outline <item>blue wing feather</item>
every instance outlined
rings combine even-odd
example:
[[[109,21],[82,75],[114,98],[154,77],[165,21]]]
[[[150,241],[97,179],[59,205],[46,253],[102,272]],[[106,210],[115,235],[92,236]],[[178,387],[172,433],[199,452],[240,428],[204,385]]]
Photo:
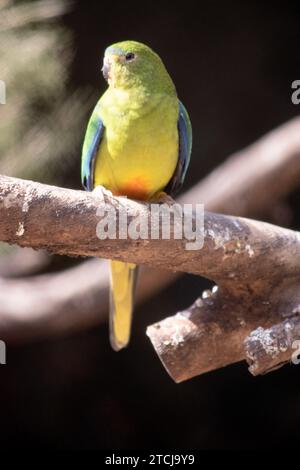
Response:
[[[176,195],[182,187],[190,161],[192,145],[192,128],[188,114],[183,104],[179,100],[178,135],[179,133],[179,148],[177,165],[173,175],[165,190],[169,194],[172,196]],[[99,115],[99,104],[97,104],[93,112],[88,125],[84,141],[82,155],[82,160],[81,177],[84,188],[89,191],[93,191],[94,179],[94,166],[100,143],[105,129],[102,121]]]
[[[100,143],[105,129],[102,121],[99,115],[99,102],[95,108],[93,112],[89,121],[84,141],[82,153],[81,179],[83,187],[88,191],[92,191],[94,184],[94,170],[95,162],[97,155]]]
[[[176,168],[174,173],[170,181],[165,189],[166,192],[172,196],[174,196],[178,193],[182,186],[185,178],[190,161],[192,146],[192,129],[191,124],[188,113],[183,104],[179,100],[179,114],[178,123],[179,145],[179,149],[178,160]]]

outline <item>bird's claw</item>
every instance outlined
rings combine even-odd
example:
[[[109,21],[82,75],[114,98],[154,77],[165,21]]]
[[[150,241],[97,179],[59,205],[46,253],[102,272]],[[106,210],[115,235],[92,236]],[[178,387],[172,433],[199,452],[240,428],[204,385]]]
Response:
[[[169,195],[163,191],[159,192],[161,193],[158,193],[155,199],[156,199],[156,203],[157,202],[160,204],[165,204],[169,206],[174,206],[175,202],[173,198]]]
[[[113,204],[115,203],[113,199],[115,197],[113,193],[102,185],[97,185],[93,190],[93,194],[97,196],[98,200],[99,198],[101,202]],[[120,196],[119,195],[118,200],[119,207],[126,207],[126,205],[122,203],[122,199],[127,199],[127,197],[125,196]]]
[[[107,202],[107,198],[108,199],[114,196],[113,195],[111,191],[106,189],[105,187],[101,185],[97,185],[93,190],[93,194],[97,196],[101,201],[102,202]]]

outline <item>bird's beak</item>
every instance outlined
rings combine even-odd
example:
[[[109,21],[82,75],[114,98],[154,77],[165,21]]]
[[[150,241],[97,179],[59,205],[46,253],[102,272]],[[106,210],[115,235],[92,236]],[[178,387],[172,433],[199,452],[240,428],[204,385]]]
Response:
[[[109,77],[110,68],[111,64],[108,58],[106,57],[104,57],[103,66],[101,70],[103,74],[105,80],[108,81]]]
[[[107,81],[111,78],[110,76],[111,64],[119,59],[119,56],[114,54],[113,55],[107,56],[104,57],[103,66],[101,70],[106,81]]]

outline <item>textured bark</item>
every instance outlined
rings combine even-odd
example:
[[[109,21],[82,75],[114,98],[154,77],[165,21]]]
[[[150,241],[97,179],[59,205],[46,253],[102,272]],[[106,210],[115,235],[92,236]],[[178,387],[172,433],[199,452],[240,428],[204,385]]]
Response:
[[[188,309],[148,327],[147,333],[161,361],[172,378],[178,383],[196,376],[246,359],[250,365],[250,371],[254,376],[277,368],[292,358],[292,339],[300,339],[299,323],[300,317],[294,316],[279,327],[271,327],[293,312],[300,308],[300,296],[299,291],[300,277],[283,282],[275,282],[274,287],[263,291],[256,291],[255,283],[247,285],[248,290],[238,294],[223,292],[219,289],[199,299]],[[268,355],[269,350],[263,347],[268,343],[261,338],[270,336],[270,331],[273,335],[273,344],[282,340],[284,328],[291,323],[295,325],[293,336],[286,338],[287,350],[281,351],[278,346],[278,352],[272,356]],[[262,330],[270,327],[269,330]]]
[[[147,246],[147,241],[128,243],[115,240],[110,245],[95,238],[95,225],[99,219],[94,214],[100,200],[95,196],[78,192],[29,183],[2,177],[0,181],[0,231],[2,240],[25,246],[44,247],[53,252],[124,259],[156,266],[201,274],[218,282],[219,290],[197,301],[193,307],[148,329],[148,333],[160,357],[175,380],[181,381],[203,372],[234,362],[251,357],[251,371],[256,374],[272,369],[286,360],[282,352],[273,358],[261,359],[264,353],[258,343],[252,352],[243,346],[245,338],[250,335],[245,344],[250,347],[257,338],[252,331],[260,327],[269,328],[281,337],[281,333],[273,324],[283,325],[284,317],[298,311],[299,261],[298,234],[265,224],[211,214],[206,214],[206,250],[182,255],[182,247],[178,243]],[[108,280],[106,266],[96,260],[84,262],[81,266],[69,269],[64,272],[16,280],[2,279],[0,293],[0,336],[20,340],[79,329],[106,319]],[[204,202],[207,209],[243,215],[259,215],[273,210],[298,183],[300,174],[300,119],[296,118],[272,132],[253,145],[233,156],[201,182],[181,197],[179,201],[189,203]],[[178,273],[167,271],[153,273],[147,269],[139,285],[139,301],[150,296],[175,279]],[[136,210],[147,213],[147,207],[131,201],[127,212],[133,217]],[[107,202],[117,209],[120,201],[113,198]],[[176,261],[173,250],[179,255]]]
[[[196,375],[245,358],[243,341],[250,332],[259,326],[265,327],[279,322],[281,316],[299,309],[300,252],[300,238],[298,233],[272,225],[257,221],[211,213],[204,213],[204,243],[202,249],[186,250],[187,239],[152,240],[112,239],[99,240],[96,234],[96,228],[99,221],[99,208],[103,209],[102,215],[108,210],[115,210],[118,218],[120,209],[126,210],[129,225],[137,216],[147,222],[150,230],[150,205],[106,194],[103,199],[94,194],[52,187],[13,178],[0,177],[0,240],[34,248],[46,248],[52,252],[71,255],[105,257],[172,270],[178,270],[204,276],[218,283],[218,290],[200,300],[190,309],[174,318],[165,320],[148,329],[148,334],[162,361],[174,380],[181,381]],[[85,310],[89,305],[82,305]]]
[[[202,275],[219,283],[231,291],[244,290],[253,282],[261,290],[282,278],[283,268],[286,275],[294,276],[299,273],[300,238],[296,232],[261,222],[211,213],[205,213],[204,245],[202,249],[194,250],[185,249],[190,239],[151,239],[150,212],[149,204],[106,195],[103,201],[94,194],[48,186],[28,181],[0,176],[0,241],[37,249],[42,248],[54,253],[76,256],[89,256],[122,260],[164,269]],[[100,240],[96,235],[97,225],[101,219],[98,211],[116,211],[117,222],[120,210],[126,210],[129,225],[136,219],[145,220],[148,225],[149,238],[133,240],[129,236],[125,239],[110,239]],[[171,217],[171,235],[175,231],[173,221]]]
[[[300,352],[300,316],[296,315],[278,324],[266,329],[259,327],[248,336],[245,341],[246,357],[249,367],[250,372],[255,376],[275,370],[287,363],[299,364]],[[295,307],[294,312],[300,314],[300,309]]]
[[[178,201],[191,203],[204,202],[207,210],[247,216],[273,212],[280,204],[280,200],[294,188],[300,177],[300,118],[295,118],[266,135],[256,143],[229,158],[206,178],[180,197]],[[99,277],[99,264],[85,260],[83,269],[85,273],[86,293],[79,299],[77,284],[74,280],[78,272],[77,268],[70,268],[65,271],[62,278],[60,273],[7,282],[1,291],[0,314],[0,337],[12,334],[21,341],[27,338],[39,336],[48,336],[62,332],[96,324],[107,318],[107,303],[98,297],[98,292],[102,292],[104,297],[108,297],[108,280],[106,268],[101,264],[105,274]],[[145,267],[144,274],[140,279],[138,293],[142,292],[147,297],[158,292],[175,280],[181,274],[169,271],[151,270]],[[31,268],[19,262],[8,265],[7,259],[2,257],[1,274],[5,276],[18,276],[30,274]],[[82,322],[80,326],[80,312],[75,313],[73,299],[78,298],[76,305],[81,303],[85,304],[85,296],[89,291],[94,300],[82,318]],[[65,295],[61,302],[56,298],[52,287],[63,280],[66,285]],[[35,294],[37,281],[43,293],[43,298],[40,302]],[[60,320],[55,327],[53,310],[57,310]],[[94,289],[94,283],[98,276],[99,283],[98,291]],[[21,303],[23,307],[21,317],[18,307]],[[39,311],[39,315],[31,315],[35,310]],[[17,295],[19,300],[18,305],[14,301]],[[73,315],[69,315],[68,311],[74,311]],[[275,151],[276,159],[272,159]],[[49,328],[49,322],[54,328]],[[27,334],[23,335],[26,327]],[[276,184],[273,183],[276,175]],[[272,194],[272,198],[267,196]]]

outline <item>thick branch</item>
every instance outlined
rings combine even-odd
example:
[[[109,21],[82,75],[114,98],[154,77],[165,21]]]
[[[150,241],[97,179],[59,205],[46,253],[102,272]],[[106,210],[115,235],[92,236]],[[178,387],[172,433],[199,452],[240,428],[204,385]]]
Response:
[[[296,315],[278,324],[266,329],[259,327],[248,336],[245,341],[246,358],[249,365],[249,371],[255,376],[269,372],[282,366],[287,363],[299,364],[300,354],[300,316]],[[294,312],[300,312],[299,308],[294,310]]]
[[[300,176],[300,118],[296,118],[271,132],[254,144],[229,158],[206,178],[180,197],[181,202],[204,202],[208,210],[231,213],[237,215],[260,215],[261,211],[265,213],[294,188]],[[73,299],[77,297],[76,305],[85,305],[85,292],[79,297],[78,283],[74,281],[78,272],[77,268],[71,268],[62,273],[54,273],[46,276],[10,281],[1,289],[0,316],[0,337],[13,336],[21,340],[32,337],[55,334],[95,324],[106,318],[108,280],[107,274],[99,275],[99,269],[106,271],[103,265],[96,262],[84,261],[82,268],[85,273],[86,294],[93,300],[84,314],[68,315],[74,306]],[[180,274],[169,271],[156,271],[154,277],[151,270],[145,269],[149,273],[140,280],[138,293],[143,292],[147,295],[152,295],[174,280]],[[61,285],[61,281],[66,286],[64,298],[53,291],[53,286]],[[42,298],[36,295],[37,280],[39,289],[43,292]],[[98,275],[98,288],[94,289],[94,282]],[[99,292],[103,293],[103,299],[98,297]],[[153,281],[148,290],[149,279]],[[17,306],[22,304],[22,313]],[[58,311],[57,322],[54,312]],[[40,315],[32,314],[36,310]],[[20,302],[15,302],[16,297]],[[54,328],[49,328],[50,323]]]
[[[6,254],[1,256],[0,272],[0,278],[16,278],[24,276],[25,277],[33,275],[49,266],[50,262],[50,258],[46,252],[42,250],[35,251],[35,250],[27,248],[17,248],[15,247],[10,254]]]
[[[105,322],[108,317],[108,297],[109,279],[107,262],[96,259],[86,261],[75,267],[53,274],[47,274],[19,279],[0,279],[0,304],[1,308],[0,321],[0,339],[17,342],[29,340],[35,338],[55,336],[59,334],[66,334]],[[141,269],[136,298],[137,304],[153,295],[160,287],[160,280],[151,269]],[[161,274],[170,274],[164,270]]]
[[[217,282],[228,290],[244,289],[246,284],[264,287],[281,279],[283,268],[286,276],[296,276],[299,272],[300,243],[298,234],[289,230],[261,222],[205,212],[204,244],[202,249],[194,250],[186,249],[189,239],[162,239],[156,240],[151,238],[134,240],[129,237],[125,239],[110,239],[100,240],[96,233],[97,225],[102,218],[96,212],[100,210],[104,213],[115,211],[118,223],[120,211],[127,211],[128,227],[135,219],[144,220],[148,226],[148,234],[151,234],[151,218],[150,205],[106,195],[105,201],[93,194],[48,186],[28,181],[1,176],[0,181],[0,240],[34,248],[45,248],[54,253],[81,256],[90,256],[122,260],[171,270],[191,273],[205,276]],[[172,217],[171,220],[171,234],[175,231]]]
[[[182,202],[191,202],[200,201],[204,202],[208,210],[243,216],[260,216],[267,213],[278,202],[293,190],[299,186],[300,170],[300,117],[297,117],[277,128],[246,148],[234,154],[207,176],[204,180],[182,196]]]
[[[254,284],[248,285],[249,291],[238,295],[223,293],[219,290],[197,300],[193,306],[186,310],[148,327],[147,333],[159,357],[169,374],[176,382],[180,382],[227,365],[247,359],[251,366],[250,371],[255,375],[275,368],[290,360],[292,355],[292,339],[300,339],[299,318],[295,316],[276,326],[272,326],[294,312],[300,311],[300,294],[299,290],[300,278],[298,274],[298,278],[285,279],[281,283],[275,284],[273,289],[258,293],[253,289]],[[273,356],[268,355],[271,349],[266,348],[272,334],[273,351],[275,351],[275,344],[281,344],[282,339],[287,350],[283,351],[278,345],[278,350]],[[244,343],[246,338],[246,350]],[[266,330],[262,328],[271,328]]]
[[[148,333],[160,357],[173,378],[178,381],[243,358],[243,339],[258,326],[268,326],[280,320],[280,312],[291,311],[299,307],[298,287],[300,276],[300,238],[298,233],[261,222],[210,213],[205,213],[204,241],[203,248],[195,251],[186,249],[187,239],[153,240],[112,239],[98,240],[96,233],[99,209],[116,211],[118,220],[120,210],[126,209],[129,225],[137,217],[147,222],[150,234],[150,205],[108,196],[102,201],[94,194],[62,189],[11,178],[0,177],[0,240],[36,248],[42,247],[59,253],[113,258],[201,275],[218,282],[219,292],[196,304],[191,310],[149,328]]]

